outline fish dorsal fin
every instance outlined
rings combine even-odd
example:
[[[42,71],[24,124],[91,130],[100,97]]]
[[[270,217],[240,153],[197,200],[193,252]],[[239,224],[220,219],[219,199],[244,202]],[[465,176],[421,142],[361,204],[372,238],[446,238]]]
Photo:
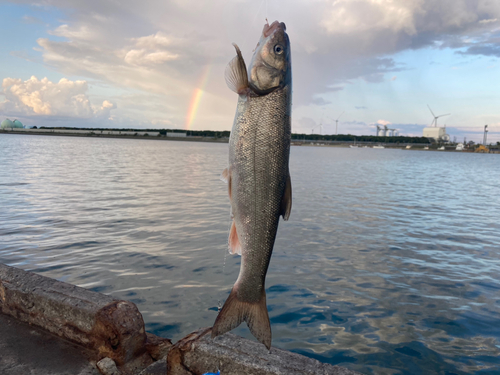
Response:
[[[282,214],[284,220],[288,220],[290,215],[292,204],[292,192],[291,179],[289,173],[287,179],[286,183],[285,190],[282,200],[281,209],[281,216]]]
[[[237,55],[230,61],[225,70],[225,79],[228,86],[231,90],[238,94],[243,94],[247,89],[249,85],[248,82],[248,76],[246,66],[240,50],[236,44],[233,44],[236,50]]]

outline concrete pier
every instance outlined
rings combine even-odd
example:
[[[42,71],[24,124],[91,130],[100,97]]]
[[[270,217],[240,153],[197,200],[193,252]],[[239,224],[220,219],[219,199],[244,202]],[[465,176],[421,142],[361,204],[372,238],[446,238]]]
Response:
[[[32,325],[23,323],[12,317],[0,313],[0,375],[24,375],[28,374],[45,375],[100,375],[91,359],[92,355],[83,348],[73,344]]]
[[[220,370],[222,375],[250,374],[261,375],[285,374],[289,375],[310,374],[355,375],[359,373],[341,367],[328,365],[307,357],[275,348],[269,352],[263,345],[231,334],[227,334],[212,340],[210,336],[211,328],[202,329],[187,336],[172,346],[170,340],[145,332],[143,319],[135,304],[81,288],[19,269],[0,264],[0,373],[7,375],[22,375],[26,374],[51,375],[157,375],[161,374],[178,375],[199,375]]]

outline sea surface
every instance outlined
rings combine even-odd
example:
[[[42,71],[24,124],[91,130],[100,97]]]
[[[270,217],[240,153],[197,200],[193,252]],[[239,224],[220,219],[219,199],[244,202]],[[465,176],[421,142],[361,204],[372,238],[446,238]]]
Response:
[[[291,150],[291,174],[293,189],[293,207],[289,222],[281,222],[267,278],[267,296],[275,346],[369,374],[500,374],[500,155],[402,150],[295,146]],[[0,134],[0,262],[137,303],[149,331],[176,340],[199,328],[211,326],[239,271],[240,257],[227,254],[227,238],[230,222],[227,187],[219,178],[228,158],[228,144]],[[234,332],[253,339],[244,324]]]

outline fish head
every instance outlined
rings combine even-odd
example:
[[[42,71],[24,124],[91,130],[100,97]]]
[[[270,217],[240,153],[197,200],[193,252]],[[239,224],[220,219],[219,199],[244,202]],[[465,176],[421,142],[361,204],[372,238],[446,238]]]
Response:
[[[249,85],[254,92],[260,95],[266,94],[280,87],[283,87],[291,83],[291,64],[290,43],[285,24],[281,22],[275,21],[271,25],[267,24],[265,25],[260,39],[254,51],[248,72]]]

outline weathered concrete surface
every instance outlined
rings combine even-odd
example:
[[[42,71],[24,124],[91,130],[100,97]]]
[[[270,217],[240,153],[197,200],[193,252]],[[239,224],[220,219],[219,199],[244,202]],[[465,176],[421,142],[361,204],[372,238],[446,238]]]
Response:
[[[110,358],[106,357],[106,358],[100,360],[96,365],[100,372],[104,375],[123,375],[117,367],[115,362]]]
[[[106,357],[113,359],[124,374],[134,374],[139,372],[154,361],[146,350],[146,335],[143,319],[135,304],[127,301],[122,301],[72,285],[15,268],[0,264],[0,312],[13,317],[21,321],[38,326],[52,333],[92,350],[95,354],[96,361]]]
[[[360,374],[344,368],[329,365],[301,355],[274,348],[269,352],[262,344],[230,334],[222,335],[214,340],[210,338],[211,328],[202,329],[187,336],[172,346],[171,341],[145,332],[143,319],[136,306],[132,302],[123,301],[55,280],[0,264],[0,319],[0,364],[0,374],[11,375],[31,374],[42,375],[96,375],[98,370],[89,364],[97,364],[103,375],[165,375],[168,367],[168,375],[199,375],[220,370],[223,375],[239,374],[270,375],[278,374],[297,375],[312,374],[353,375]],[[20,324],[28,328],[28,334],[17,328]],[[45,338],[39,340],[33,339],[30,335]],[[58,336],[70,341],[64,341],[51,334]],[[34,325],[27,326],[19,321]],[[44,351],[44,346],[49,347],[48,351]],[[69,342],[81,345],[77,347]]]
[[[147,338],[146,344],[146,349],[151,356],[155,361],[166,358],[170,348],[172,347],[172,343],[169,339],[156,336],[156,335],[146,332]]]
[[[277,374],[290,375],[360,375],[359,373],[345,368],[322,363],[316,360],[291,352],[274,348],[269,352],[262,344],[242,338],[232,334],[225,334],[212,341],[211,336],[211,328],[206,328],[195,332],[180,340],[170,348],[167,360],[168,375],[200,375],[209,372],[216,373],[219,369],[223,375],[239,375],[243,374],[262,375],[273,375]]]
[[[29,374],[40,375],[99,375],[97,369],[91,365],[89,358],[93,355],[83,348],[59,338],[39,328],[21,322],[11,317],[0,313],[0,375],[25,375]]]
[[[166,375],[167,373],[167,369],[166,358],[162,358],[164,359],[159,360],[151,365],[140,373],[139,375]]]

